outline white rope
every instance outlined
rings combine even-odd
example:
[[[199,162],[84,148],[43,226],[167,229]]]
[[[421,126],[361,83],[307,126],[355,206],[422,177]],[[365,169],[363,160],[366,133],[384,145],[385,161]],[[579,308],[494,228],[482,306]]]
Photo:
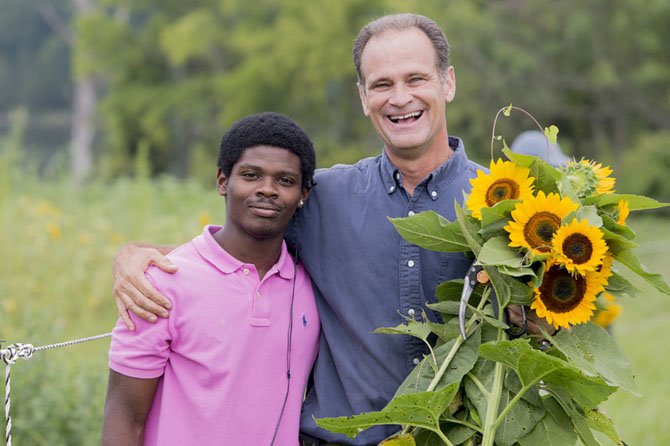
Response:
[[[26,360],[30,359],[35,352],[79,344],[90,341],[102,339],[111,336],[111,332],[103,334],[75,340],[42,346],[36,347],[30,344],[15,343],[4,349],[0,349],[0,358],[6,363],[5,380],[5,405],[4,403],[6,424],[5,441],[6,446],[12,446],[11,429],[12,425],[11,416],[11,377],[10,373],[11,367],[20,358]]]

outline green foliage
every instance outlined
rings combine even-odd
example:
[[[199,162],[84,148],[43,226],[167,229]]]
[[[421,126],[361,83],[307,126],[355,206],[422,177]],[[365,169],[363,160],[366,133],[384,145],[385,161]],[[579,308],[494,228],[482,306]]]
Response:
[[[319,426],[354,438],[360,431],[372,426],[382,424],[411,424],[441,434],[440,425],[440,419],[442,414],[448,407],[458,392],[459,382],[453,382],[440,390],[432,392],[421,392],[402,395],[397,397],[382,410],[378,412],[372,412],[352,417],[343,417],[317,420]]]
[[[654,133],[650,132],[642,135],[631,145],[623,157],[621,173],[619,180],[620,186],[637,193],[655,197],[662,201],[670,202],[670,185],[667,179],[667,174],[670,169],[670,152],[668,148],[670,144],[670,130]]]
[[[67,42],[51,30],[40,13],[45,6],[36,2],[28,2],[12,0],[0,0],[0,7],[0,88],[0,111],[3,112],[21,106],[32,109],[49,110],[68,107],[70,102],[71,84],[69,73],[71,51]],[[60,15],[66,23],[72,14],[71,2],[55,1],[51,5],[55,14]]]
[[[23,143],[28,117],[27,109],[19,108],[10,113],[10,131],[4,138],[0,139],[0,202],[9,197],[13,190],[17,185],[19,177],[18,173],[25,169],[24,161],[21,150]]]

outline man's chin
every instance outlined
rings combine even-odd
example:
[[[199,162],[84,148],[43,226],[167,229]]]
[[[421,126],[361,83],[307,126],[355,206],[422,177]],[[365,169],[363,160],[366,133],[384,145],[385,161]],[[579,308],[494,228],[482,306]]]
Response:
[[[260,241],[272,239],[279,237],[283,237],[284,231],[277,228],[273,226],[272,227],[268,226],[265,227],[261,226],[260,227],[250,228],[247,232],[254,238]]]

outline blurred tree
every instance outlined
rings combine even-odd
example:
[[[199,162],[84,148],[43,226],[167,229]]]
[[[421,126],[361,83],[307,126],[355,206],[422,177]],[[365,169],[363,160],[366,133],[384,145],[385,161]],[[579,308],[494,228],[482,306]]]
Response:
[[[70,139],[70,163],[72,178],[75,184],[80,185],[88,178],[91,173],[93,165],[93,146],[95,135],[95,124],[94,120],[97,101],[95,80],[92,73],[81,73],[73,72],[71,79],[73,86],[72,113]],[[68,22],[59,14],[54,3],[49,0],[35,0],[34,4],[40,14],[55,34],[67,45],[71,48],[76,44],[76,38]],[[73,0],[74,10],[74,21],[81,17],[92,12],[94,4],[93,0]]]
[[[627,148],[634,145],[638,136],[648,130],[670,128],[670,79],[667,68],[670,64],[670,54],[663,44],[670,36],[667,24],[670,20],[670,3],[664,1],[596,0],[588,2],[569,0],[548,4],[534,0],[506,0],[499,2],[489,2],[486,9],[488,33],[479,27],[471,38],[464,37],[463,41],[468,42],[473,38],[477,39],[474,50],[466,54],[465,66],[472,70],[477,87],[469,92],[468,98],[482,105],[495,99],[500,106],[510,102],[525,107],[544,123],[556,123],[561,130],[561,141],[569,141],[573,155],[600,158],[616,162]],[[481,41],[482,34],[487,39],[486,43]]]
[[[69,61],[69,49],[65,41],[58,37],[45,23],[33,1],[13,0],[0,0],[0,75],[0,110],[7,111],[22,106],[32,109],[51,110],[67,108],[70,102]],[[56,11],[58,15],[67,19],[71,13],[70,2],[57,2]]]
[[[224,128],[243,115],[265,109],[288,113],[306,127],[316,140],[319,157],[327,163],[377,153],[381,144],[361,112],[350,55],[352,42],[359,28],[372,18],[386,13],[412,11],[432,17],[442,26],[451,41],[458,88],[455,102],[447,106],[450,133],[464,137],[472,157],[481,162],[489,158],[490,124],[497,109],[511,102],[528,110],[544,124],[558,124],[561,144],[570,155],[594,157],[615,164],[643,133],[670,128],[670,77],[667,70],[670,55],[663,46],[670,36],[666,24],[670,19],[670,4],[664,0],[596,0],[589,2],[566,0],[550,4],[537,0],[470,1],[408,0],[402,4],[389,0],[342,0],[338,2],[301,2],[297,0],[196,0],[192,2],[136,0],[99,0],[105,8],[77,23],[81,42],[76,59],[82,71],[94,73],[105,80],[105,93],[101,108],[105,131],[105,167],[111,175],[132,171],[132,160],[139,146],[147,146],[154,171],[189,175],[193,159],[210,159],[197,153],[212,153]],[[503,121],[500,131],[510,142],[517,133],[533,126],[530,121],[516,117]]]

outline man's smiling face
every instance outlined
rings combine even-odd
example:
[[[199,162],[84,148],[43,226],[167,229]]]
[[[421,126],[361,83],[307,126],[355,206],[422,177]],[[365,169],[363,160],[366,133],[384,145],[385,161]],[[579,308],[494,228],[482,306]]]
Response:
[[[258,240],[281,238],[300,201],[306,198],[307,192],[302,186],[301,162],[297,155],[286,149],[270,146],[256,146],[245,150],[243,154],[233,167],[230,176],[226,177],[220,170],[217,177],[219,192],[226,197],[226,230]]]
[[[361,70],[364,80],[364,86],[358,88],[365,115],[370,118],[375,129],[384,142],[386,150],[400,158],[417,158],[425,153],[436,150],[440,150],[448,145],[445,111],[445,104],[453,99],[455,92],[455,82],[454,73],[451,67],[441,77],[437,67],[435,50],[429,38],[418,28],[410,28],[402,30],[389,30],[371,38],[364,48],[361,59]]]

